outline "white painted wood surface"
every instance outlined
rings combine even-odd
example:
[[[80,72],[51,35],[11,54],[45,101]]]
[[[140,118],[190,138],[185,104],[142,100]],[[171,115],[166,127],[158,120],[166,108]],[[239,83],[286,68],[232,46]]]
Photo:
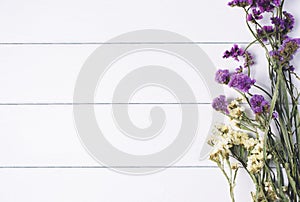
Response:
[[[5,0],[0,2],[0,19],[1,29],[0,38],[2,43],[59,43],[72,42],[76,43],[87,42],[104,42],[113,37],[125,32],[142,29],[163,29],[179,33],[189,38],[194,41],[207,42],[226,42],[247,41],[251,40],[250,34],[247,32],[241,10],[228,8],[226,0],[219,1],[215,0],[211,1],[188,0],[184,1],[162,0],[143,1],[137,0],[128,0],[124,1],[116,0],[104,0],[100,1],[94,0],[62,0],[43,1],[35,0],[24,1],[12,0]],[[287,3],[287,8],[295,13],[300,6],[300,1],[291,1]]]
[[[87,57],[100,45],[110,39],[126,32],[143,29],[159,29],[173,31],[185,36],[194,41],[206,52],[217,68],[225,68],[236,64],[222,59],[222,53],[234,43],[244,44],[251,40],[240,11],[226,6],[226,1],[166,0],[141,1],[135,0],[88,0],[82,1],[60,0],[45,1],[31,0],[26,1],[4,0],[0,3],[0,126],[1,133],[0,150],[0,201],[7,202],[24,201],[28,202],[51,201],[64,202],[68,201],[77,202],[86,201],[117,202],[122,201],[135,202],[230,201],[225,179],[215,165],[207,160],[199,161],[200,150],[205,141],[211,118],[210,97],[202,80],[196,77],[193,73],[178,62],[153,53],[134,56],[116,65],[114,70],[106,78],[103,91],[96,92],[95,105],[97,117],[106,132],[108,139],[116,146],[130,152],[150,152],[155,144],[157,150],[171,142],[176,132],[176,126],[180,121],[178,114],[180,106],[171,95],[157,88],[150,88],[135,95],[131,101],[129,114],[133,122],[140,126],[149,126],[149,110],[154,106],[159,106],[166,110],[168,123],[166,130],[159,139],[140,145],[131,140],[124,139],[111,120],[111,93],[118,79],[131,68],[153,62],[172,67],[186,79],[196,94],[196,104],[200,112],[199,131],[195,140],[187,154],[171,168],[155,174],[143,176],[130,176],[120,174],[103,167],[90,157],[81,144],[77,135],[73,119],[73,90],[79,72]],[[241,172],[236,191],[237,201],[250,201],[251,186],[245,173]],[[254,73],[257,80],[262,82],[266,74],[264,67],[263,54],[261,50],[253,48],[259,64],[255,68]],[[288,1],[287,7],[300,21],[300,1]],[[294,35],[299,37],[300,29],[298,21]],[[191,44],[177,44],[181,41],[174,41],[173,46],[188,46]],[[124,43],[138,42],[142,45],[143,41],[120,41],[120,46]],[[232,96],[232,91],[225,90],[227,95]],[[119,67],[123,67],[122,71],[118,72]],[[299,54],[296,61],[300,59]]]

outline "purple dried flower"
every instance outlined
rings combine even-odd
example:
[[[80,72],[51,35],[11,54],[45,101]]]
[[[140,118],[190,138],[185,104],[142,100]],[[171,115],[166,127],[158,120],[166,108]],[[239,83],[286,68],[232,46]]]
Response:
[[[230,6],[235,7],[235,6],[240,7],[244,7],[248,6],[252,4],[252,0],[233,0],[227,4]]]
[[[236,74],[237,73],[242,73],[243,71],[243,67],[241,66],[235,69]]]
[[[254,65],[254,61],[253,57],[251,53],[247,51],[245,51],[243,56],[245,60],[244,64],[244,68],[251,67],[249,66]]]
[[[247,17],[247,21],[251,22],[254,21],[254,18],[252,14],[248,14]]]
[[[278,0],[256,0],[256,2],[255,2],[257,7],[258,7],[261,12],[271,12],[273,11],[275,7],[279,7],[280,6],[280,2],[282,1]]]
[[[284,59],[280,54],[280,52],[278,51],[273,50],[269,52],[270,56],[279,61],[283,61]]]
[[[285,33],[288,33],[289,32],[294,28],[295,20],[293,15],[285,11],[284,10],[283,14],[285,17],[284,21]]]
[[[253,10],[252,8],[252,14],[251,14],[253,18],[252,20],[255,20],[253,19],[258,20],[259,20],[263,19],[262,12],[261,11],[254,8]]]
[[[293,72],[295,69],[296,68],[292,65],[290,65],[288,69],[289,71]]]
[[[212,106],[216,111],[220,111],[225,113],[228,114],[229,114],[228,108],[228,104],[226,100],[226,97],[224,95],[220,95],[220,96],[213,99]]]
[[[253,80],[245,74],[241,73],[234,73],[230,78],[230,80],[228,84],[229,87],[232,87],[243,92],[247,92],[248,93],[252,85],[254,85],[255,81],[253,78]]]
[[[279,7],[281,4],[281,0],[273,0],[273,4],[277,7]]]
[[[226,50],[223,56],[223,58],[228,58],[232,57],[233,58],[237,61],[239,61],[238,57],[241,56],[245,55],[244,54],[244,50],[243,49],[238,47],[239,46],[235,44],[231,49],[230,51],[228,50]]]
[[[281,31],[281,33],[284,29],[285,31],[285,25],[284,20],[280,19],[282,18],[276,17],[271,17],[271,22],[275,27],[276,31]]]
[[[272,118],[275,119],[279,118],[278,117],[278,112],[274,111],[272,114]]]
[[[260,114],[264,112],[268,112],[270,107],[270,105],[268,101],[266,101],[262,95],[253,95],[250,100],[250,104],[252,111],[256,114]]]
[[[224,70],[219,69],[216,73],[215,76],[215,81],[221,84],[227,84],[229,82],[230,76],[229,70],[226,69]]]
[[[247,15],[247,21],[252,22],[254,21],[254,18],[252,14],[251,13]]]
[[[282,61],[283,63],[287,61],[289,61],[293,59],[293,57],[300,47],[300,38],[294,39],[290,38],[286,38],[283,42],[283,43],[278,50],[274,50],[270,52],[270,54],[271,56],[279,61]]]
[[[263,26],[262,29],[257,29],[257,33],[258,37],[262,38],[263,41],[266,41],[267,40],[267,36],[273,33],[274,31],[274,30],[273,26]]]
[[[291,31],[294,27],[295,21],[294,16],[289,13],[285,11],[283,12],[284,18],[282,19],[278,17],[272,17],[271,19],[271,23],[275,26],[275,30],[278,32],[283,33],[281,34],[285,35]]]

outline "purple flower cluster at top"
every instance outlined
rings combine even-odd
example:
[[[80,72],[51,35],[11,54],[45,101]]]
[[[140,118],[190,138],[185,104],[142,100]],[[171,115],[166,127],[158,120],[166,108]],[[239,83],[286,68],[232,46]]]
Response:
[[[273,11],[275,7],[279,7],[280,5],[280,0],[256,0],[256,5],[262,13],[263,12],[271,12]]]
[[[226,97],[224,95],[220,95],[220,96],[213,99],[212,106],[216,111],[220,111],[225,113],[228,114],[229,114],[228,105],[227,100],[226,102]]]
[[[256,82],[253,78],[253,80],[245,74],[241,73],[235,73],[231,75],[230,80],[228,84],[228,86],[236,89],[242,92],[248,93],[251,87]]]
[[[270,107],[270,105],[268,101],[266,101],[262,95],[253,95],[250,100],[250,104],[252,111],[256,114],[260,114],[264,112],[268,112]]]
[[[260,12],[271,12],[273,11],[275,7],[279,7],[281,3],[281,0],[233,0],[227,4],[230,6],[235,7],[235,6],[240,7],[244,7],[251,6],[251,8],[258,8]]]
[[[254,2],[251,0],[232,0],[232,1],[228,3],[228,5],[233,7],[236,6],[241,7],[245,7],[250,5]]]

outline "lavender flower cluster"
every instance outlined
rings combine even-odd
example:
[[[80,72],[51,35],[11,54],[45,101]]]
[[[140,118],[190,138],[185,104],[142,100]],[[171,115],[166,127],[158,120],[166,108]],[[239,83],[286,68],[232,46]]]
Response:
[[[270,51],[270,56],[280,63],[283,67],[285,71],[286,70],[294,71],[294,67],[289,63],[293,58],[295,54],[298,50],[300,47],[300,39],[294,39],[289,38],[285,39],[280,47],[276,50],[274,50]]]
[[[254,23],[256,25],[258,25],[258,21],[263,19],[265,13],[273,12],[275,8],[277,8],[282,5],[282,0],[233,0],[227,4],[233,7],[240,7],[247,8],[247,21]],[[295,23],[295,19],[293,15],[283,10],[283,17],[277,17],[271,16],[270,21],[271,25],[257,26],[257,36],[263,40],[263,41],[267,41],[268,37],[274,35],[279,32],[284,36],[283,40],[284,39],[288,38],[287,34],[293,30]]]
[[[245,8],[247,15],[247,21],[252,23],[255,25],[257,34],[257,39],[266,42],[271,38],[283,42],[277,47],[273,47],[273,50],[269,52],[270,57],[279,62],[283,69],[284,70],[294,71],[294,66],[290,64],[290,62],[300,47],[300,39],[291,38],[287,35],[294,28],[295,20],[293,15],[285,11],[282,12],[282,16],[278,17],[274,16],[270,18],[270,25],[261,25],[257,22],[265,17],[265,13],[273,12],[275,8],[281,7],[281,0],[233,0],[227,4],[233,7],[241,7]],[[224,84],[239,91],[239,92],[248,94],[251,98],[249,103],[252,110],[255,114],[269,113],[270,103],[261,95],[252,95],[248,92],[257,80],[251,78],[245,71],[251,67],[254,63],[253,57],[251,53],[241,48],[237,45],[234,45],[230,50],[225,51],[223,58],[231,58],[239,62],[242,57],[245,61],[243,65],[238,67],[232,72],[228,69],[219,69],[215,75],[215,81],[220,84]],[[228,114],[228,104],[224,95],[213,100],[213,104],[212,105],[215,110],[224,112],[224,113]],[[278,117],[275,112],[273,117]],[[281,36],[277,36],[279,32]]]
[[[234,7],[234,6],[241,7],[246,7],[250,6],[250,8],[254,9],[258,9],[260,13],[267,12],[271,12],[273,11],[275,7],[279,7],[281,4],[281,0],[234,0],[230,2],[229,1],[228,5]]]
[[[235,72],[232,72],[228,69],[220,69],[216,71],[215,77],[215,81],[220,84],[224,84],[237,90],[243,93],[249,93],[250,88],[256,83],[255,79],[251,79],[247,74],[243,73],[243,68],[237,68]],[[254,63],[253,58],[251,54],[243,49],[238,47],[238,45],[234,45],[230,50],[226,50],[222,58],[232,58],[237,61],[241,61],[239,59],[241,56],[247,60],[244,65],[247,64],[249,68]],[[256,95],[256,94],[251,97],[250,102],[250,106],[253,112],[256,114],[268,113],[270,105],[268,101],[261,95]],[[225,96],[221,95],[213,100],[212,106],[216,111],[220,111],[226,114],[229,114],[228,108],[228,104]]]
[[[228,86],[245,93],[248,93],[251,87],[255,83],[255,79],[251,79],[249,76],[244,73],[243,74],[243,69],[240,65],[240,68],[237,68],[235,72],[230,72],[228,69],[222,70],[221,69],[216,72],[215,78],[216,82],[220,83],[221,84],[227,84]],[[223,58],[232,58],[237,61],[239,61],[239,57],[241,57],[245,58],[244,68],[249,67],[250,67],[250,65],[254,64],[252,55],[247,51],[243,50],[243,49],[238,47],[238,45],[234,45],[230,50],[225,51]]]

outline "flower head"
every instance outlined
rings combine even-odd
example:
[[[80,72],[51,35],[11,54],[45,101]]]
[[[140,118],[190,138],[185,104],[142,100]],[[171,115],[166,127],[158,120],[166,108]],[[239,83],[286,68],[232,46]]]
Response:
[[[285,11],[284,10],[283,14],[285,17],[284,21],[285,31],[286,33],[290,31],[294,28],[295,20],[293,15]]]
[[[254,22],[252,21],[259,20],[263,19],[263,16],[261,11],[255,8],[253,10],[252,8],[252,13],[249,13],[247,16],[247,21]]]
[[[282,61],[282,63],[292,60],[294,56],[300,47],[300,38],[296,39],[294,39],[288,38],[284,40],[283,43],[278,50],[274,50],[270,52],[270,54],[271,56],[279,61]],[[293,67],[288,66],[286,69],[293,71]]]
[[[254,85],[255,81],[253,78],[253,80],[245,74],[241,73],[234,73],[230,78],[230,80],[228,84],[229,87],[232,87],[243,92],[247,92],[248,93],[252,85]]]
[[[278,32],[283,33],[281,34],[285,35],[291,31],[294,28],[295,20],[292,14],[289,13],[285,11],[283,12],[284,18],[274,17],[271,18],[271,23],[275,26],[275,30]]]
[[[229,70],[226,69],[224,70],[219,69],[216,73],[215,76],[215,81],[221,84],[227,84],[229,82],[230,76]]]
[[[233,0],[227,4],[230,6],[235,7],[235,6],[240,7],[244,7],[248,6],[252,4],[252,0]]]
[[[252,111],[256,114],[260,114],[264,112],[268,112],[270,107],[270,105],[268,101],[266,101],[262,95],[253,95],[250,100],[250,104]]]
[[[297,51],[300,47],[300,38],[296,39],[294,39],[288,38],[284,40],[282,45],[278,50],[282,56],[283,56],[287,59],[289,60],[293,59],[293,56]]]
[[[253,57],[251,53],[247,51],[245,51],[243,56],[245,60],[244,65],[245,69],[247,67],[249,67],[255,63]]]
[[[251,151],[249,157],[248,155],[247,164],[247,170],[252,173],[259,173],[263,167],[264,165],[263,145],[263,140],[259,140],[255,145],[253,149]]]
[[[275,119],[279,118],[278,117],[278,112],[274,111],[272,114],[272,118]]]
[[[233,102],[232,100],[228,106],[229,114],[231,118],[235,119],[234,122],[234,123],[239,124],[239,119],[242,119],[243,115],[245,110],[244,107],[241,107],[240,104],[242,101],[242,100],[238,98],[239,99],[234,99]]]
[[[228,104],[226,100],[226,97],[224,95],[220,95],[220,96],[213,99],[212,106],[216,111],[220,111],[225,113],[227,114],[229,113],[228,108]]]
[[[271,12],[273,11],[275,7],[279,7],[281,2],[280,0],[256,0],[256,4],[255,4],[259,9],[262,12]]]
[[[239,61],[238,57],[241,56],[245,55],[244,54],[244,50],[243,49],[238,47],[239,46],[235,44],[231,49],[230,51],[228,50],[226,50],[223,56],[223,58],[228,58],[232,57],[233,58],[237,61]]]
[[[257,29],[257,36],[261,38],[262,38],[263,41],[267,41],[268,37],[272,34],[274,33],[274,29],[273,26],[264,26],[260,29]]]

